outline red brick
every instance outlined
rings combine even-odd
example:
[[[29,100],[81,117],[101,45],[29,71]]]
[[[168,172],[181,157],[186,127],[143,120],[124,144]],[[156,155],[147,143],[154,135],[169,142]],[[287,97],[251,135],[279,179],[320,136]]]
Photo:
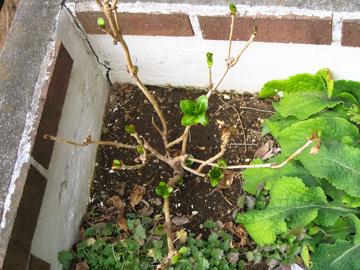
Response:
[[[360,47],[360,20],[344,20],[342,24],[342,34],[341,45],[344,46],[356,47]]]
[[[29,265],[29,266],[28,270],[50,270],[50,267],[51,265],[43,260],[31,254]]]
[[[41,99],[38,110],[38,115],[41,115],[39,122],[34,125],[36,130],[35,139],[31,154],[35,160],[36,160],[47,169],[49,166],[54,145],[54,141],[46,140],[44,139],[44,135],[49,134],[56,136],[61,116],[72,68],[73,60],[61,42],[56,41],[54,61],[52,61],[52,65],[48,68],[48,72],[50,73],[48,81],[42,90]]]
[[[250,38],[254,26],[258,26],[258,34],[255,41],[265,42],[288,43],[317,44],[330,45],[332,40],[332,18],[328,17],[324,18],[292,15],[288,15],[280,17],[276,16],[267,16],[263,15],[255,18],[249,16],[237,17],[235,18],[233,40],[237,40],[244,41]],[[230,14],[226,16],[198,16],[202,34],[204,39],[217,40],[229,40],[231,20]]]
[[[123,35],[135,35],[158,36],[193,36],[194,34],[188,15],[182,13],[162,14],[129,13],[120,13],[119,11],[118,16],[121,30]],[[98,17],[104,18],[107,27],[110,28],[108,21],[103,12],[99,11],[90,11],[88,12],[81,12],[77,13],[77,16],[87,34],[107,34],[98,28],[97,21]]]
[[[38,219],[46,186],[47,180],[37,169],[28,163],[27,163],[16,184],[15,192],[12,196],[11,201],[12,202],[10,211],[11,213],[7,214],[6,218],[13,222],[12,228],[8,223],[6,232],[1,231],[1,253],[6,249],[6,254],[1,254],[0,267],[3,270],[27,270],[29,260],[31,245]],[[7,247],[3,246],[5,238],[8,242]],[[15,215],[15,219],[11,217]]]

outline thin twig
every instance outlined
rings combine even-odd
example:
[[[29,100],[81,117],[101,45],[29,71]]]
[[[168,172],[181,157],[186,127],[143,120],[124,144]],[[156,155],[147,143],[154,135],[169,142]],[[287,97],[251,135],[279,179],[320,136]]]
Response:
[[[228,54],[227,58],[228,62],[230,60],[231,50],[231,45],[233,34],[234,22],[235,18],[235,14],[232,13],[231,16],[232,20],[230,28],[230,35],[229,39]]]
[[[136,149],[137,146],[133,145],[129,145],[121,143],[110,142],[100,141],[92,141],[90,135],[88,135],[88,136],[83,143],[77,143],[63,139],[64,138],[57,137],[47,134],[43,137],[46,139],[57,141],[61,142],[66,143],[77,146],[86,146],[90,144],[103,145],[108,145],[115,146],[118,148],[123,148]]]
[[[239,113],[235,107],[229,104],[229,106],[235,110],[238,116],[239,121],[242,129],[244,139],[245,151],[245,152],[247,151],[246,138],[245,130],[243,124]],[[222,99],[220,96],[221,101],[224,103],[225,103]]]
[[[184,133],[178,138],[172,142],[167,145],[166,147],[169,148],[174,145],[179,143],[185,139],[186,138],[189,131],[191,127],[192,126],[187,126],[185,129]]]
[[[201,164],[197,170],[198,173],[201,173],[202,168],[208,164],[219,158],[225,153],[227,144],[228,144],[230,138],[231,132],[228,131],[225,137],[221,146],[221,150],[218,154]]]
[[[185,160],[183,160],[181,164],[181,165],[183,169],[188,171],[192,173],[201,177],[205,177],[207,175],[200,173],[197,172],[197,171],[190,168],[185,165]]]
[[[263,110],[255,108],[249,107],[241,107],[241,109],[247,109],[254,110],[262,112],[274,113],[274,111]]]

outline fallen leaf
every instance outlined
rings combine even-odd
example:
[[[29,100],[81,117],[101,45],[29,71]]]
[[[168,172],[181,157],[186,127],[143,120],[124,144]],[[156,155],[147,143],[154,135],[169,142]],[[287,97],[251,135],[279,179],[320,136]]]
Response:
[[[260,158],[264,161],[278,154],[281,150],[280,148],[274,148],[274,141],[270,140],[269,140],[257,150],[254,155],[254,159],[259,158]]]
[[[236,227],[234,226],[233,222],[228,222],[224,224],[224,228],[231,231],[233,233],[241,239],[240,246],[242,246],[242,247],[247,244],[250,243],[247,232],[244,228],[242,224]]]
[[[125,93],[131,93],[132,91],[132,85],[127,83],[123,84],[122,84],[120,88],[120,96],[123,97]]]
[[[177,226],[183,225],[189,223],[189,218],[185,217],[181,217],[175,216],[177,217],[172,218],[172,223],[176,225]]]
[[[140,214],[144,216],[149,216],[154,212],[154,208],[153,207],[149,205],[150,206],[147,206],[143,209],[142,209]]]
[[[124,218],[123,218],[119,220],[118,223],[118,224],[122,230],[127,231],[128,231],[128,227],[126,223],[128,221]]]
[[[225,176],[223,178],[219,179],[219,183],[218,183],[217,187],[220,191],[220,189],[225,189],[231,186],[233,182],[234,176],[234,172],[229,170],[221,169],[222,172]]]
[[[217,222],[216,220],[216,224],[217,224],[219,229],[221,229],[225,226],[224,225],[219,219]]]
[[[201,233],[194,239],[197,241],[201,240],[202,236],[202,233]]]
[[[114,190],[119,193],[120,196],[123,196],[125,191],[127,182],[120,182],[117,184],[116,185]]]
[[[87,263],[83,262],[79,263],[77,263],[76,266],[76,268],[74,269],[79,270],[88,270],[90,269]]]
[[[81,223],[84,223],[82,222],[87,221],[91,219],[91,217],[90,212],[86,212],[84,216],[82,218]]]
[[[78,240],[80,242],[82,242],[86,240],[86,232],[84,228],[82,226],[79,233]]]
[[[139,204],[142,198],[145,194],[146,192],[146,188],[142,186],[136,185],[135,186],[131,193],[131,196],[130,196],[132,208],[134,209],[137,204]]]
[[[125,206],[120,197],[121,196],[115,195],[113,197],[109,198],[106,202],[107,204],[112,205],[118,210],[118,219],[120,219],[122,218],[124,214]]]

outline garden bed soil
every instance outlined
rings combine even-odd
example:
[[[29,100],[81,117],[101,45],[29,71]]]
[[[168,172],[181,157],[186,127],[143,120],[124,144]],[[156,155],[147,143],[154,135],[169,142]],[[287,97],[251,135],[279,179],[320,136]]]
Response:
[[[231,136],[230,142],[224,155],[228,165],[243,164],[248,164],[253,160],[256,150],[272,138],[269,134],[261,138],[260,133],[263,120],[272,116],[273,108],[271,104],[272,99],[260,99],[255,96],[235,94],[215,94],[210,97],[207,114],[210,120],[209,126],[196,125],[191,128],[187,149],[188,153],[199,159],[205,160],[215,155],[220,151],[221,139],[221,133],[218,129],[217,119],[223,121],[240,131],[236,134]],[[119,195],[126,206],[126,212],[133,212],[130,203],[130,194],[136,184],[147,188],[143,199],[154,207],[154,214],[161,213],[162,198],[156,194],[155,189],[161,181],[167,182],[173,175],[171,167],[156,158],[150,158],[146,166],[139,170],[122,170],[112,171],[111,167],[114,159],[122,160],[126,165],[134,165],[139,164],[134,161],[139,155],[136,150],[99,145],[96,165],[88,209],[100,213],[113,206],[107,204],[107,200],[115,195]],[[210,181],[187,172],[182,186],[176,185],[175,190],[170,197],[171,216],[189,217],[190,222],[180,226],[189,232],[206,235],[208,229],[203,229],[203,225],[206,220],[220,221],[224,224],[230,221],[235,222],[232,216],[237,204],[237,199],[246,192],[242,189],[243,180],[241,176],[243,170],[234,170],[234,180],[230,187],[219,191],[211,186]],[[164,146],[161,137],[152,124],[152,116],[160,128],[161,124],[152,106],[138,88],[129,84],[123,85],[114,84],[111,89],[110,100],[107,105],[102,130],[101,141],[119,142],[136,145],[136,140],[125,131],[125,125],[134,125],[137,133],[145,137],[152,147],[164,155]],[[179,89],[148,86],[150,92],[158,102],[165,115],[169,130],[169,143],[183,134],[184,128],[181,124],[182,113],[179,105],[181,100],[188,99],[194,101],[205,92],[195,91],[191,92]],[[243,251],[252,250],[256,245],[250,239]],[[146,205],[141,201],[134,209],[140,212]],[[202,172],[207,174],[212,167],[206,166]],[[124,193],[120,185],[126,181],[126,188]],[[181,149],[182,144],[178,144],[173,149]],[[256,265],[254,269],[262,269],[261,265]],[[190,167],[197,168],[198,164],[194,164]],[[246,148],[244,141],[244,131],[246,140]],[[268,269],[265,263],[263,269]]]

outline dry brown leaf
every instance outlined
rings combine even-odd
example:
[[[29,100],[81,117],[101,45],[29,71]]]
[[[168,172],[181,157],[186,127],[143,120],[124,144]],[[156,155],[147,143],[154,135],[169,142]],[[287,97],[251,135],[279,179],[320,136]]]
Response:
[[[120,96],[123,97],[125,93],[131,93],[132,91],[132,85],[127,83],[123,84],[122,84],[120,88]]]
[[[123,196],[125,191],[127,182],[120,182],[117,184],[116,185],[114,190],[119,193],[120,196]]]
[[[130,196],[132,208],[134,209],[137,204],[139,204],[142,198],[145,194],[146,192],[146,188],[142,186],[136,185],[135,186],[131,193],[131,196]]]
[[[280,148],[274,148],[274,141],[270,140],[269,140],[257,150],[254,155],[254,159],[259,158],[260,158],[264,161],[278,154],[281,150]]]
[[[118,211],[118,220],[119,220],[123,217],[125,209],[125,206],[120,197],[121,196],[114,195],[114,196],[107,200],[106,203],[111,205],[112,204]]]
[[[177,226],[183,225],[189,223],[189,218],[185,217],[179,217],[177,216],[172,218],[172,223],[176,225]]]
[[[87,221],[91,219],[91,217],[90,212],[86,212],[84,216],[82,218],[81,223],[84,223],[82,222]]]
[[[232,171],[221,169],[222,172],[225,176],[223,178],[219,179],[219,183],[218,183],[217,187],[219,190],[228,188],[229,187],[232,185],[234,177],[234,172]]]
[[[241,239],[240,246],[242,247],[245,245],[250,243],[247,232],[244,228],[242,224],[236,227],[234,226],[233,222],[228,222],[224,224],[224,228],[231,231],[233,233]]]
[[[149,205],[150,206],[147,206],[143,209],[142,209],[140,214],[144,216],[149,216],[154,212],[154,208],[153,207]]]
[[[84,228],[82,227],[81,226],[78,238],[79,243],[80,242],[82,242],[86,240],[86,232]]]
[[[118,223],[118,224],[122,230],[127,231],[128,231],[128,227],[126,223],[128,221],[124,218],[123,218],[119,220]]]
[[[79,270],[88,270],[90,269],[87,263],[83,262],[79,263],[77,263],[76,266],[76,268],[74,269]]]
[[[194,239],[197,241],[201,240],[202,236],[202,233],[201,233]]]

